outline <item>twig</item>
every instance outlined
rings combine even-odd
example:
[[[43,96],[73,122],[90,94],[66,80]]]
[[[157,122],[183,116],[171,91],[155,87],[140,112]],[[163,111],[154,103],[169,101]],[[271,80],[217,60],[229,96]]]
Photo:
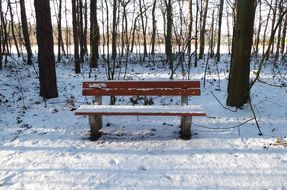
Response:
[[[11,58],[12,58],[14,62],[13,62],[15,66],[16,74],[18,80],[19,86],[20,91],[23,105],[23,108],[26,108],[25,104],[24,93],[23,89],[22,80],[20,76],[18,68],[15,62],[18,62],[16,63],[20,64],[18,60],[17,60],[11,56]]]
[[[207,59],[205,67],[204,78],[203,86],[205,87],[206,82],[206,78],[207,72],[209,61],[210,54],[208,51]]]
[[[260,76],[260,75],[264,62],[268,56],[270,52],[272,44],[273,44],[273,41],[276,34],[276,32],[285,15],[287,14],[287,10],[286,10],[279,16],[278,21],[274,29],[275,30],[272,30],[271,36],[269,40],[269,44],[267,49],[262,58],[260,61],[258,70],[254,80],[250,83],[249,90],[251,90],[254,85],[258,80]]]
[[[238,125],[230,127],[225,127],[217,128],[213,128],[202,125],[197,124],[193,124],[193,125],[208,129],[215,130],[227,130],[241,127],[243,125],[255,119],[253,118],[251,118]]]
[[[211,93],[213,96],[223,108],[232,112],[237,112],[237,107],[236,110],[233,110],[223,105],[220,101],[214,94],[211,90]]]
[[[258,82],[260,82],[267,85],[275,87],[284,88],[282,87],[287,87],[287,85],[285,84],[278,85],[272,84],[266,82],[261,80],[262,79],[258,79]]]
[[[256,114],[253,108],[251,100],[251,97],[249,97],[249,101],[248,101],[253,114],[255,122],[259,132],[259,136],[262,136],[263,134],[261,130],[257,119]]]

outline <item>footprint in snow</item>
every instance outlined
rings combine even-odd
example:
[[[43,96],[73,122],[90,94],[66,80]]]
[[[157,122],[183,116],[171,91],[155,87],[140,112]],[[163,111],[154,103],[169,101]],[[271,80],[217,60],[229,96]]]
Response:
[[[145,166],[141,165],[137,167],[137,170],[144,171],[148,170],[147,169]]]
[[[112,165],[116,165],[120,162],[118,160],[112,159],[110,161],[109,159],[109,164]]]

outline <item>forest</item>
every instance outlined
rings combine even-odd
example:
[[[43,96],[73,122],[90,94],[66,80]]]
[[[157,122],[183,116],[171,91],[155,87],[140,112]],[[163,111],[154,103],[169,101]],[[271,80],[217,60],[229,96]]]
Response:
[[[0,189],[185,189],[286,189],[287,167],[287,108],[287,0],[80,0],[0,0],[0,168]],[[143,94],[127,97],[128,91],[137,90],[116,86],[110,87],[115,93],[117,88],[123,92],[119,94],[86,95],[88,81],[92,82],[89,87],[94,88],[94,93],[107,84],[153,84],[147,82],[178,84],[190,82],[198,88],[197,95],[183,96],[171,96],[161,92],[149,97],[145,94],[154,87],[145,87]],[[83,105],[96,107],[99,102],[112,112],[114,107],[120,106],[120,114],[97,116],[75,114]],[[181,115],[166,115],[161,111],[154,115],[148,114],[137,115],[124,113],[124,109],[141,106],[153,113],[159,106],[178,109]],[[186,120],[185,106],[199,106],[204,112],[201,116]],[[101,125],[98,136],[93,138],[92,117]],[[184,121],[191,125],[189,138],[182,138],[183,125]],[[180,94],[180,87],[174,85],[172,95]]]

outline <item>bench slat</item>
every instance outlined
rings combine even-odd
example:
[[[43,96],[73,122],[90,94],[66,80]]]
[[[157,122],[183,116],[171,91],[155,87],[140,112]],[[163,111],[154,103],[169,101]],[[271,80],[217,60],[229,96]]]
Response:
[[[160,116],[206,116],[206,113],[203,112],[200,106],[127,106],[107,105],[83,105],[75,111],[75,115],[139,115]]]
[[[83,82],[83,88],[200,88],[200,81],[92,81],[90,82]]]
[[[83,90],[82,94],[85,96],[141,96],[139,95],[156,96],[165,95],[168,96],[200,96],[201,92],[200,89],[184,89],[186,90],[180,89],[132,89],[128,88],[130,89],[83,89]]]

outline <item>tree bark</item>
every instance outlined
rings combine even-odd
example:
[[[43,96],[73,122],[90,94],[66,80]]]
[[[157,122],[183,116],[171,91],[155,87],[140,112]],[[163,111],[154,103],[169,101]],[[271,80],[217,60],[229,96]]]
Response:
[[[144,16],[143,12],[146,12],[145,2],[144,0],[140,0],[139,0],[139,4],[140,12],[141,21],[143,36],[144,53],[144,55],[143,61],[145,61],[145,57],[147,57],[147,42],[146,33],[146,29],[147,25],[146,27],[144,20]],[[142,6],[142,1],[143,1],[143,5]]]
[[[81,71],[80,65],[79,52],[79,36],[78,27],[77,10],[77,0],[72,0],[72,14],[73,30],[74,46],[74,53],[75,69],[75,73],[80,73]]]
[[[58,19],[58,53],[57,62],[60,62],[61,60],[61,48],[62,50],[65,55],[64,48],[62,33],[62,0],[59,0],[59,4]]]
[[[100,38],[99,28],[98,24],[97,15],[97,0],[91,0],[90,5],[90,21],[91,25],[90,30],[90,36],[91,52],[90,67],[93,68],[97,68],[98,66],[99,53],[98,50]]]
[[[39,70],[40,90],[40,96],[47,98],[54,98],[58,96],[57,87],[56,76],[55,63],[55,59],[53,45],[53,40],[52,25],[51,20],[50,5],[49,1],[35,0],[34,3],[36,15],[36,21],[37,27],[36,31],[37,35],[38,53]]]
[[[29,37],[29,33],[28,28],[27,19],[25,6],[25,2],[24,0],[20,0],[21,14],[22,30],[23,35],[25,44],[25,46],[27,53],[27,63],[28,65],[32,65],[32,56],[33,56],[32,54],[31,45]]]
[[[157,24],[156,26],[157,21],[155,15],[156,6],[157,0],[154,0],[153,4],[152,13],[152,33],[151,46],[152,44],[151,51],[151,55],[154,56],[155,52],[155,44],[156,32]]]
[[[11,22],[9,23],[11,23],[10,27],[11,27],[12,36],[14,43],[14,44],[16,48],[18,57],[20,57],[21,56],[19,48],[18,43],[15,32],[14,18],[13,11],[11,4],[11,2],[12,1],[8,0],[7,4],[8,2],[8,4],[10,15]]]
[[[172,0],[167,0],[166,5],[166,37],[165,41],[166,49],[166,56],[168,65],[172,72],[173,72],[174,68],[173,67],[173,63],[172,46],[172,37],[173,39],[172,32],[173,19],[172,10]]]
[[[232,59],[230,72],[229,76],[228,91],[227,105],[239,108],[243,106],[244,104],[248,102],[249,98],[249,85],[250,63],[251,49],[252,45],[254,21],[256,5],[256,0],[239,0],[236,6],[237,12],[234,34],[234,42],[232,52]]]
[[[202,16],[202,20],[200,32],[200,46],[199,59],[203,59],[205,46],[205,37],[206,23],[208,8],[209,0],[205,0],[205,6],[203,15],[200,16]]]
[[[283,39],[286,39],[286,35],[287,25],[287,16],[285,16],[283,29],[282,34],[281,46],[280,50],[280,54],[283,56],[284,53],[286,48],[285,45],[285,40]]]
[[[218,37],[217,42],[217,47],[216,58],[217,62],[220,62],[220,52],[221,40],[221,36],[222,20],[223,14],[224,0],[220,0],[219,11],[218,29],[218,33],[217,34]]]
[[[2,56],[3,58],[2,53],[3,55],[2,46],[2,40],[3,32],[2,34],[3,31],[1,26],[0,31],[0,70],[4,69],[3,68],[3,67]],[[0,17],[0,25],[3,26],[2,19],[1,20],[2,16],[2,11],[0,13],[1,14]],[[0,10],[2,10],[2,5],[2,1],[0,0]]]

